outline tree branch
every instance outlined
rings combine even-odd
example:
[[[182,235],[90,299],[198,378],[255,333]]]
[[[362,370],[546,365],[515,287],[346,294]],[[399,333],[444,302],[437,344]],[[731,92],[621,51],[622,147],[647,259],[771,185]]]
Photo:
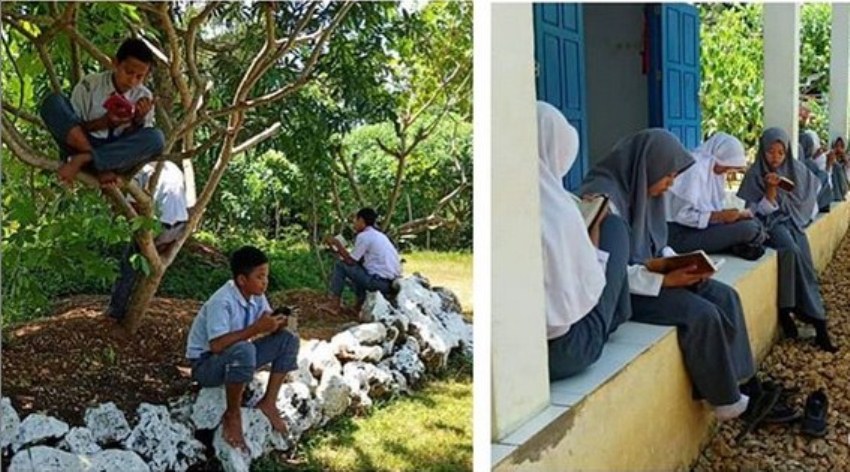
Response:
[[[239,154],[267,139],[274,135],[281,129],[281,122],[275,122],[274,124],[263,131],[250,138],[241,144],[233,148],[233,155]]]
[[[349,166],[345,158],[343,150],[340,148],[333,151],[342,165],[344,171],[343,176],[346,177],[359,206],[364,208],[365,202],[360,187],[355,177],[353,166]]]
[[[44,127],[43,120],[42,122],[41,118],[17,107],[8,102],[4,99],[2,101],[2,105],[3,111],[7,112],[28,122],[32,124],[40,127]]]

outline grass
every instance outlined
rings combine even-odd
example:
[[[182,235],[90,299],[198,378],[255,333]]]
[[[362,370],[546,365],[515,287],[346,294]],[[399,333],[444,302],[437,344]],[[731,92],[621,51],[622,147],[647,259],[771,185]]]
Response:
[[[300,446],[297,463],[283,463],[269,457],[260,460],[251,469],[255,471],[278,472],[299,470],[312,471],[349,471],[358,470],[381,471],[454,471],[472,470],[472,392],[471,365],[459,366],[455,365],[448,374],[438,379],[431,379],[423,389],[375,408],[365,417],[341,417],[307,439]]]
[[[472,260],[473,256],[471,252],[427,252],[423,251],[401,255],[406,261],[403,267],[405,274],[421,273],[431,281],[433,285],[443,286],[453,291],[459,298],[465,314],[473,313]]]

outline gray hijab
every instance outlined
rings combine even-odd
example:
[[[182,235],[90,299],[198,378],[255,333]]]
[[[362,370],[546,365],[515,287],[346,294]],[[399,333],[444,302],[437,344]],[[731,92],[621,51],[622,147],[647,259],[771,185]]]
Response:
[[[580,194],[600,193],[607,194],[623,219],[629,224],[631,232],[630,262],[641,263],[658,255],[667,244],[666,208],[663,196],[651,197],[647,194],[649,187],[673,172],[680,173],[694,163],[693,157],[682,145],[676,136],[664,129],[647,129],[620,140],[605,158],[598,162],[587,175],[580,190]]]
[[[781,166],[774,172],[793,181],[796,185],[794,190],[790,192],[778,190],[777,199],[780,209],[765,218],[765,224],[769,230],[776,224],[790,219],[795,226],[801,230],[810,222],[816,204],[818,179],[801,161],[794,158],[790,148],[790,140],[786,132],[779,128],[770,128],[763,132],[755,162],[746,173],[738,191],[737,195],[749,204],[756,204],[764,198],[765,192],[764,175],[772,172],[766,160],[767,149],[775,142],[782,142],[786,150],[786,156]]]

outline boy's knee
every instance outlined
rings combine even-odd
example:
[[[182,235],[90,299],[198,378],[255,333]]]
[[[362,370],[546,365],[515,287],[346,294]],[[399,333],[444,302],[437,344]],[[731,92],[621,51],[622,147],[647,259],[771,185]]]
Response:
[[[42,102],[39,110],[43,119],[47,115],[51,115],[60,107],[66,99],[63,95],[54,92],[47,95]]]
[[[165,137],[163,132],[158,128],[147,128],[149,137],[150,145],[154,154],[160,154],[163,152],[165,144]]]
[[[241,366],[254,367],[256,364],[256,349],[253,343],[245,341],[241,341],[236,343],[228,349],[228,355],[229,359],[233,364],[237,364]]]

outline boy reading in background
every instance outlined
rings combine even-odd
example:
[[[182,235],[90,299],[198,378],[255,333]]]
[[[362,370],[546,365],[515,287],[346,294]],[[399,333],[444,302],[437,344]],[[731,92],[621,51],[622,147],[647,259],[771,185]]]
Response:
[[[338,239],[329,237],[325,239],[325,244],[338,255],[340,260],[336,262],[330,283],[331,302],[321,307],[322,310],[336,315],[341,309],[341,295],[347,281],[352,287],[357,299],[355,310],[359,312],[365,300],[367,291],[379,291],[385,294],[390,292],[393,280],[401,276],[401,265],[398,252],[386,235],[374,227],[378,214],[371,208],[364,208],[358,211],[354,221],[354,229],[357,233],[354,248],[350,253]]]
[[[192,324],[188,339],[186,355],[192,365],[192,378],[204,387],[226,386],[226,409],[222,419],[224,440],[234,447],[244,450],[246,446],[241,425],[241,404],[244,387],[253,379],[255,370],[266,364],[271,364],[271,373],[265,394],[256,407],[265,414],[276,431],[284,435],[287,429],[276,406],[277,396],[288,372],[296,369],[300,339],[285,328],[286,317],[273,312],[264,294],[268,284],[269,265],[267,256],[256,247],[246,246],[234,252],[230,261],[233,278],[216,291],[202,307]]]
[[[109,186],[118,183],[118,174],[128,173],[161,153],[164,147],[164,134],[153,126],[153,94],[142,84],[153,66],[153,53],[141,39],[130,38],[124,41],[119,48],[113,61],[113,70],[106,71],[86,76],[75,86],[70,99],[60,94],[51,94],[45,99],[40,108],[41,116],[60,148],[60,154],[64,161],[58,171],[60,180],[72,187],[75,176],[82,170],[94,170],[102,186]]]

